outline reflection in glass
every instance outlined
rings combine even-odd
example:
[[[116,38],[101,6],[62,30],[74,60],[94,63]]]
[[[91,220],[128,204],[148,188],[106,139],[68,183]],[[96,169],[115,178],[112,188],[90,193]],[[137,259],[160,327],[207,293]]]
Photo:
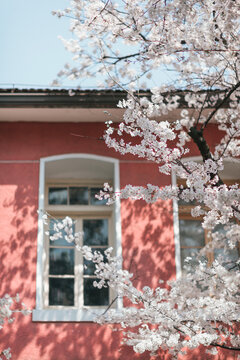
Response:
[[[105,288],[99,289],[93,286],[93,281],[97,280],[96,279],[92,279],[88,278],[89,279],[84,279],[84,305],[87,306],[105,306],[109,305],[109,288]]]
[[[198,203],[196,199],[188,201],[188,202],[184,200],[180,199],[178,201],[178,205],[181,206],[187,206],[191,207],[192,206],[196,206]]]
[[[95,268],[95,264],[91,261],[89,261],[85,259],[84,260],[84,275],[94,275]],[[98,251],[103,255],[105,263],[106,261],[106,257],[104,253],[104,251],[108,248],[96,248],[91,250]]]
[[[48,201],[49,205],[67,205],[67,193],[68,195],[67,188],[65,187],[50,187],[49,190],[48,197]]]
[[[94,196],[99,194],[101,190],[104,190],[101,188],[91,188],[90,191],[90,204],[93,205],[106,205],[107,201],[107,199],[104,199],[100,200]]]
[[[83,222],[84,241],[84,245],[94,246],[95,245],[108,245],[108,219],[84,219]]]
[[[70,187],[69,190],[70,205],[88,205],[88,188],[86,187]]]
[[[191,257],[192,259],[190,263],[192,264],[190,265],[196,266],[198,264],[198,260],[195,258],[198,256],[200,249],[192,248],[182,248],[181,251],[181,260],[182,268],[185,264],[184,260],[188,257]]]
[[[181,266],[186,272],[190,272],[191,273],[195,271],[195,267],[199,264],[199,261],[204,262],[208,261],[207,260],[205,256],[203,256],[199,257],[199,253],[201,249],[191,248],[182,248],[181,251]],[[186,263],[185,260],[187,257],[191,257],[192,259]]]
[[[74,306],[74,279],[50,278],[49,279],[49,305],[59,305],[70,306]]]
[[[223,259],[223,265],[226,269],[230,269],[233,268],[239,258],[239,252],[236,246],[234,249],[222,249],[224,248],[214,250],[214,256],[215,260],[218,256],[221,256]]]
[[[74,249],[64,248],[66,249],[54,248],[50,248],[50,265],[49,274],[54,275],[74,274]]]
[[[188,220],[180,219],[179,222],[180,235],[181,257],[181,266],[184,271],[190,272],[194,271],[194,269],[200,260],[206,260],[204,257],[198,258],[199,252],[205,244],[205,235],[204,230],[201,225],[201,221],[195,220]],[[189,263],[185,264],[185,260],[188,256],[192,258]]]
[[[179,221],[180,235],[180,240],[181,246],[198,247],[202,247],[205,245],[204,234],[204,230],[201,225],[201,221],[195,220],[186,220],[180,219]]]
[[[228,269],[231,269],[236,263],[236,262],[239,258],[239,251],[237,247],[236,247],[232,249],[228,248],[224,249],[225,248],[215,249],[214,250],[214,256],[215,260],[218,256],[221,256],[223,259],[223,266]],[[225,225],[219,224],[214,228],[214,232],[219,232],[217,233],[225,234],[226,232],[225,228],[224,230]]]
[[[50,246],[70,246],[71,244],[65,240],[66,233],[63,228],[61,231],[62,237],[57,240],[50,240]],[[49,225],[49,238],[54,235],[54,233],[57,231],[54,229],[54,225],[58,224],[57,223],[62,221],[64,219],[51,219]],[[75,231],[75,224],[73,222],[72,228],[74,234]]]

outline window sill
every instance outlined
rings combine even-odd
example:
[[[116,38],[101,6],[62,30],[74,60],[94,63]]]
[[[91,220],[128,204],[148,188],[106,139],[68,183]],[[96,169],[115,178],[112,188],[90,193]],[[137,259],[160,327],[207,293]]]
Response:
[[[100,309],[34,309],[32,312],[32,321],[35,322],[93,322],[96,318],[97,317],[104,313],[104,308]]]

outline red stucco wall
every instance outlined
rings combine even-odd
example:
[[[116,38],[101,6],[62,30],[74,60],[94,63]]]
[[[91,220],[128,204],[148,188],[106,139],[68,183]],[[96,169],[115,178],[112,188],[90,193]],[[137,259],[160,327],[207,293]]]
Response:
[[[1,275],[0,292],[0,297],[7,293],[12,295],[19,293],[22,300],[31,308],[35,308],[36,281],[37,232],[38,183],[39,179],[39,158],[47,156],[70,153],[89,153],[99,155],[115,157],[120,159],[120,182],[122,188],[127,184],[139,185],[154,184],[162,186],[170,183],[170,178],[159,174],[157,167],[153,164],[144,162],[131,156],[122,157],[106,147],[104,141],[95,139],[102,136],[105,124],[95,123],[67,123],[0,123],[0,242],[1,246],[0,257],[0,271]],[[112,331],[110,326],[101,326],[91,323],[32,323],[31,316],[25,317],[19,314],[13,324],[5,326],[0,335],[0,349],[10,346],[12,351],[13,359],[22,360],[65,360],[107,360],[150,359],[150,354],[136,355],[127,347],[120,344],[120,333]],[[166,280],[175,277],[173,225],[171,202],[160,202],[151,206],[139,201],[134,202],[126,200],[121,203],[122,229],[122,242],[125,268],[129,268],[131,262],[131,271],[136,272],[136,284],[140,287],[146,285],[157,286],[159,278]],[[188,354],[184,359],[213,359],[213,357],[201,357],[199,350]],[[216,142],[218,135],[213,131],[208,134],[211,143]],[[223,352],[221,359],[234,359],[234,354]],[[170,359],[167,355],[161,354],[158,359]],[[191,155],[197,155],[196,150],[193,146]]]

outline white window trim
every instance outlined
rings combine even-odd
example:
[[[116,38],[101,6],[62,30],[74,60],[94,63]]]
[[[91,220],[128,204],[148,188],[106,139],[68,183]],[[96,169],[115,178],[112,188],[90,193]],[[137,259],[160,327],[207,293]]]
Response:
[[[115,192],[120,192],[119,160],[114,158],[89,154],[68,154],[46,157],[40,159],[39,188],[39,207],[38,226],[37,249],[37,262],[36,285],[36,307],[32,313],[32,321],[57,322],[74,322],[85,321],[89,322],[93,321],[96,317],[104,312],[103,308],[95,309],[97,308],[91,309],[48,309],[44,308],[44,298],[43,294],[44,288],[43,289],[44,281],[44,264],[46,260],[46,253],[44,245],[44,226],[42,218],[42,212],[44,211],[45,179],[45,167],[48,162],[59,160],[73,159],[84,159],[104,161],[112,163],[114,167],[114,182],[113,184]],[[120,204],[120,200],[118,197],[115,203],[113,212],[115,220],[113,226],[114,230],[115,250],[116,255],[122,257],[121,234],[121,223]],[[116,304],[116,309],[118,310],[122,308],[122,299],[117,299]]]
[[[179,222],[178,203],[178,201],[174,199],[173,202],[173,225],[174,235],[175,253],[175,257],[176,275],[176,279],[178,279],[182,276],[181,263],[181,256],[180,241]],[[171,178],[172,176],[172,185],[175,186],[177,185],[176,173],[172,171]]]

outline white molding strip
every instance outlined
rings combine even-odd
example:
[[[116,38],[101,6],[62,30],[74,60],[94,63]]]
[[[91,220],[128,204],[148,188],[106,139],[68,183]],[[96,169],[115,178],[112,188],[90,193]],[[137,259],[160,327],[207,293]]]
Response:
[[[8,163],[6,164],[10,163],[8,164],[16,163],[20,163],[18,164],[25,163],[23,164],[28,163],[39,163],[39,160],[0,160],[0,163],[5,163],[3,164]]]
[[[34,309],[32,312],[32,321],[37,322],[92,322],[99,316],[103,314],[106,309],[91,309],[93,310],[85,309],[51,309],[47,308],[49,309]]]
[[[173,226],[174,232],[175,252],[175,257],[176,273],[176,277],[178,280],[181,276],[182,275],[181,266],[180,240],[179,225],[178,206],[178,204],[177,200],[173,200]],[[177,185],[176,176],[176,174],[172,171],[171,177],[172,179],[172,185],[175,186]]]
[[[115,210],[115,237],[116,245],[115,243],[116,249],[116,256],[122,258],[122,250],[121,229],[121,213],[120,196],[116,198],[114,212]],[[119,165],[119,161],[117,160],[118,161],[114,163],[114,189],[115,193],[120,194],[120,176]],[[117,301],[117,309],[121,309],[123,307],[123,303],[122,298],[118,298]]]
[[[39,182],[39,192],[38,225],[37,248],[37,262],[36,285],[36,308],[38,309],[42,309],[43,307],[43,278],[44,250],[43,252],[44,246],[44,226],[42,218],[43,213],[44,209],[44,202],[45,180],[45,162],[41,159],[40,159]]]
[[[135,159],[137,160],[120,160],[120,163],[139,163],[143,164],[141,163],[150,164],[157,164],[153,161],[147,160],[141,160]]]

